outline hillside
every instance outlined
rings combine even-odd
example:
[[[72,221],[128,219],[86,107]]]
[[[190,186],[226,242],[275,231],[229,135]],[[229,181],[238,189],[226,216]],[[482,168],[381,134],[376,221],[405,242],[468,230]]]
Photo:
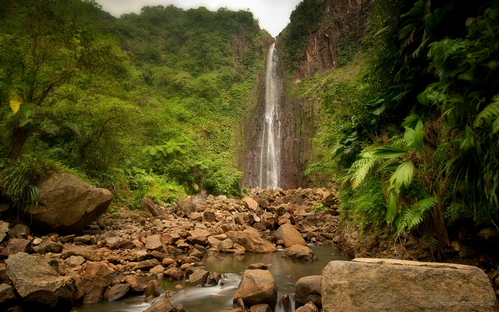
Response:
[[[185,10],[170,6],[144,7],[140,14],[128,14],[116,19],[87,1],[7,1],[1,10],[0,59],[1,151],[2,203],[14,202],[20,210],[36,195],[32,191],[36,181],[54,171],[70,172],[93,184],[111,189],[118,199],[114,205],[140,206],[142,197],[148,196],[161,205],[176,200],[180,196],[205,190],[213,194],[239,194],[241,177],[234,160],[238,120],[246,112],[248,100],[257,82],[257,75],[263,70],[266,50],[271,41],[270,35],[261,29],[250,11],[233,12],[226,9],[211,12],[204,8]]]

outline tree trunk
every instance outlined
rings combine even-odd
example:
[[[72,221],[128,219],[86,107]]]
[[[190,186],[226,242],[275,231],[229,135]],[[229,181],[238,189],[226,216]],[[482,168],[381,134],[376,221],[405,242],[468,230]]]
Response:
[[[27,127],[16,127],[13,131],[11,135],[11,137],[8,148],[7,158],[17,161],[22,155],[22,151],[25,144],[28,138],[29,134],[29,128]]]

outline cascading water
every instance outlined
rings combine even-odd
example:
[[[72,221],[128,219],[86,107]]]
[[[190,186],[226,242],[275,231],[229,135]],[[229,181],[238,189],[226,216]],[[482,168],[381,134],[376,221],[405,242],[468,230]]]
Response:
[[[268,53],[266,75],[266,98],[265,113],[263,121],[263,128],[260,149],[260,179],[259,183],[261,188],[266,189],[274,189],[278,187],[280,171],[281,147],[280,139],[281,135],[280,106],[279,106],[280,94],[278,76],[278,72],[279,60],[274,42],[270,48]]]

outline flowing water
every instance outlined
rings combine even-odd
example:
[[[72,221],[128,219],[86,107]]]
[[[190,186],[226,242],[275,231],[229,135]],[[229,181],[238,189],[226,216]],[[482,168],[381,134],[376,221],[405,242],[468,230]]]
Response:
[[[174,305],[182,303],[189,312],[198,312],[213,311],[232,306],[232,299],[235,294],[243,272],[250,264],[257,263],[270,264],[269,270],[275,279],[278,291],[278,298],[289,295],[289,302],[279,300],[275,312],[283,312],[294,311],[294,286],[298,279],[304,276],[320,275],[323,269],[330,261],[339,260],[349,260],[337,250],[329,246],[315,247],[311,246],[318,260],[313,262],[303,261],[294,261],[290,259],[281,257],[282,250],[274,253],[264,254],[249,253],[245,255],[238,256],[230,254],[215,254],[204,259],[205,269],[211,272],[223,273],[223,278],[219,285],[198,288],[194,287],[179,291],[170,298]],[[89,304],[74,308],[71,312],[138,312],[146,310],[152,305],[144,302],[145,296],[133,296],[114,302],[103,302],[95,304]],[[159,282],[162,287],[169,290],[175,290],[175,286],[179,284],[187,287],[187,281],[177,281],[167,278]]]
[[[278,187],[280,171],[281,145],[280,141],[281,135],[281,126],[279,102],[280,96],[278,73],[279,59],[274,42],[270,48],[268,53],[266,73],[266,102],[260,150],[260,176],[259,187],[265,189],[274,189]]]

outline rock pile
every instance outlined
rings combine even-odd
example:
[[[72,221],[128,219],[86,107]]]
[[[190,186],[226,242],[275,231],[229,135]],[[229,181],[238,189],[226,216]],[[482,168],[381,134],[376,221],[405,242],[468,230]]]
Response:
[[[157,283],[146,283],[146,277],[170,278],[174,280],[187,279],[191,285],[199,287],[218,283],[221,277],[219,273],[206,271],[202,261],[205,254],[218,252],[240,254],[248,252],[265,253],[278,251],[274,243],[288,250],[306,249],[300,253],[289,253],[288,257],[312,260],[314,255],[308,251],[307,242],[319,245],[330,242],[338,225],[337,206],[329,198],[332,194],[324,189],[303,189],[288,191],[277,189],[273,191],[254,189],[242,199],[224,197],[187,198],[167,209],[157,206],[147,198],[143,200],[143,211],[136,213],[124,210],[114,215],[104,215],[77,234],[64,235],[54,232],[41,237],[30,232],[29,227],[22,225],[11,225],[0,220],[0,277],[1,307],[6,309],[23,306],[28,307],[34,305],[54,310],[67,310],[77,302],[90,303],[106,300],[117,300],[131,293],[145,293],[147,300],[152,303],[159,296],[168,298],[172,292],[164,293]],[[246,307],[262,308],[264,304],[274,308],[276,299],[275,283],[270,272],[257,269],[244,272],[242,288],[251,281],[260,281],[261,276],[267,277],[265,285],[254,285],[249,288],[264,287],[253,295],[235,296]],[[171,307],[164,299],[154,304],[151,311],[164,306],[173,311],[183,311],[183,306]],[[316,207],[323,207],[326,199],[332,206],[323,212]],[[278,237],[273,235],[277,229]]]

